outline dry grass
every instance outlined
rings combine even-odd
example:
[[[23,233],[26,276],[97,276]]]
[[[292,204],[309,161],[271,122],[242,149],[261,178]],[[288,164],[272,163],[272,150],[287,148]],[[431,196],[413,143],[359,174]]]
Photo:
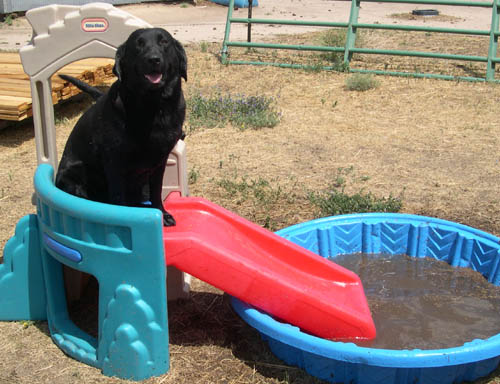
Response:
[[[346,90],[344,85],[348,74],[281,69],[268,67],[226,66],[220,64],[216,56],[220,46],[210,46],[206,54],[196,45],[187,48],[189,60],[189,82],[185,84],[186,94],[220,91],[235,94],[275,96],[283,116],[281,123],[273,129],[243,131],[230,127],[194,130],[187,138],[189,169],[195,168],[199,178],[191,187],[192,195],[203,196],[259,223],[270,219],[276,229],[311,219],[315,213],[305,196],[308,190],[323,190],[335,176],[338,168],[352,167],[358,178],[349,182],[348,188],[355,190],[362,187],[378,196],[403,195],[404,212],[434,216],[460,222],[500,236],[500,114],[500,85],[382,77],[378,88],[360,93]],[[194,281],[191,301],[169,304],[171,368],[169,375],[145,380],[146,384],[175,383],[313,383],[318,382],[296,368],[284,366],[272,355],[253,329],[242,323],[232,311],[221,292],[199,281]],[[0,322],[0,383],[122,383],[126,381],[102,376],[99,371],[68,358],[52,343],[45,322],[30,325]],[[31,204],[32,178],[36,162],[32,125],[26,123],[0,131],[0,249],[12,234],[17,219],[34,210]],[[218,179],[263,178],[280,187],[287,198],[279,200],[262,212],[254,202],[229,196],[217,183]],[[85,102],[67,104],[58,110],[57,138],[61,149]],[[494,375],[483,382],[500,383]]]

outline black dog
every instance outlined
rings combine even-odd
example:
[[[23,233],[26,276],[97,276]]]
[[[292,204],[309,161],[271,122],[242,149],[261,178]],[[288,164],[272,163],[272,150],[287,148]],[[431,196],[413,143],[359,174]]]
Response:
[[[183,46],[165,30],[157,28],[135,30],[123,45],[118,48],[113,71],[118,79],[106,93],[74,78],[61,76],[98,100],[78,121],[68,139],[56,177],[56,186],[69,193],[90,200],[112,204],[130,206],[144,206],[144,201],[149,201],[152,207],[162,210],[164,226],[175,225],[175,220],[163,207],[161,198],[163,174],[169,154],[182,135],[182,127],[185,116],[185,102],[181,86],[181,78],[187,79],[187,59]]]

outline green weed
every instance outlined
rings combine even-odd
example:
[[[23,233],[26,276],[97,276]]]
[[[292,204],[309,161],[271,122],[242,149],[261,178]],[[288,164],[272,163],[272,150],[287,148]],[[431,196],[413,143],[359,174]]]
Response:
[[[229,123],[242,130],[250,128],[270,128],[275,126],[280,122],[281,115],[277,108],[275,98],[263,96],[223,95],[217,92],[215,95],[206,97],[198,93],[188,99],[187,104],[189,113],[188,117],[188,121],[190,129],[195,129],[199,127],[204,127],[211,128],[225,125]]]
[[[195,184],[197,181],[200,175],[200,170],[195,167],[194,167],[189,171],[188,176],[188,184]]]
[[[306,72],[311,73],[318,73],[322,71],[323,69],[323,65],[321,64],[323,63],[311,61],[307,66],[306,64],[303,68]]]
[[[345,29],[329,29],[322,34],[320,41],[321,45],[328,47],[345,47],[347,37],[347,33]],[[335,64],[342,64],[344,56],[344,52],[328,52],[326,53],[322,53],[321,56],[322,58]]]
[[[209,52],[208,51],[209,44],[206,42],[200,42],[200,51],[203,53]]]
[[[275,187],[267,180],[260,177],[256,179],[252,179],[248,180],[246,176],[241,178],[235,179],[223,178],[217,181],[217,185],[223,188],[230,197],[238,197],[240,202],[246,201],[250,199],[256,200],[260,205],[267,206],[274,204],[282,195],[282,190],[280,186]]]
[[[338,172],[334,179],[325,191],[317,192],[309,192],[308,196],[309,200],[318,210],[317,217],[323,217],[344,214],[355,213],[378,212],[399,212],[402,207],[402,199],[391,195],[388,197],[375,197],[371,192],[366,192],[362,189],[356,193],[350,194],[346,192],[347,181],[346,177],[353,171],[352,167],[347,169],[339,168]],[[357,181],[366,181],[367,177],[362,177]]]
[[[214,181],[222,193],[221,197],[228,205],[233,207],[230,209],[251,221],[273,231],[278,229],[278,227],[283,225],[283,221],[288,212],[286,207],[293,207],[296,197],[293,192],[285,192],[279,183],[278,179],[268,180],[259,176],[258,178],[250,178],[246,176],[239,176],[237,171],[235,169],[227,171],[223,177]]]
[[[20,321],[21,325],[22,325],[23,329],[26,329],[32,326],[36,325],[36,321],[28,320],[24,320]]]
[[[356,73],[347,78],[345,83],[348,90],[355,91],[365,91],[376,88],[380,85],[379,81],[372,75],[368,74]]]
[[[70,120],[69,118],[64,116],[62,117],[56,116],[55,119],[54,123],[55,125],[59,125],[63,124],[64,125],[68,124]]]
[[[4,24],[10,26],[13,24],[13,20],[17,18],[17,14],[15,13],[9,13],[11,14],[7,14],[3,15],[3,19],[0,23],[0,24]]]
[[[320,37],[320,45],[327,47],[333,47],[345,49],[347,41],[347,29],[328,29]],[[344,51],[337,51],[333,52],[325,52],[320,55],[321,58],[331,63],[333,70],[341,72],[347,72],[349,69],[349,63],[344,62]],[[355,46],[359,47],[363,45],[363,36],[359,30],[356,34]]]

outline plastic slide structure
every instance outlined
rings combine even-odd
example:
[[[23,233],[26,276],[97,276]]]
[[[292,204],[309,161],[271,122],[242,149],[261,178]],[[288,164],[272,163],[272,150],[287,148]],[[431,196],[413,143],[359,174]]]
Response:
[[[163,231],[166,264],[174,266],[284,321],[299,327],[303,330],[324,338],[338,340],[371,339],[375,338],[375,329],[360,279],[357,275],[233,213],[204,199],[189,197],[177,197],[174,192],[168,198],[165,205],[167,210],[174,215],[178,224],[174,227],[165,227]]]

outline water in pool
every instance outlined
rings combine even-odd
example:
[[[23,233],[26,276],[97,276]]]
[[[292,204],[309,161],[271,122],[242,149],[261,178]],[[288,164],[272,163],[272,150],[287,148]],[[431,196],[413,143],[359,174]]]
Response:
[[[374,348],[401,349],[438,349],[455,347],[477,338],[484,339],[500,333],[500,288],[491,284],[479,273],[467,268],[453,268],[448,263],[430,258],[417,258],[404,255],[369,254],[354,254],[350,255],[339,255],[331,260],[356,273],[361,279],[377,330],[377,338],[368,345],[364,344],[359,345]]]

